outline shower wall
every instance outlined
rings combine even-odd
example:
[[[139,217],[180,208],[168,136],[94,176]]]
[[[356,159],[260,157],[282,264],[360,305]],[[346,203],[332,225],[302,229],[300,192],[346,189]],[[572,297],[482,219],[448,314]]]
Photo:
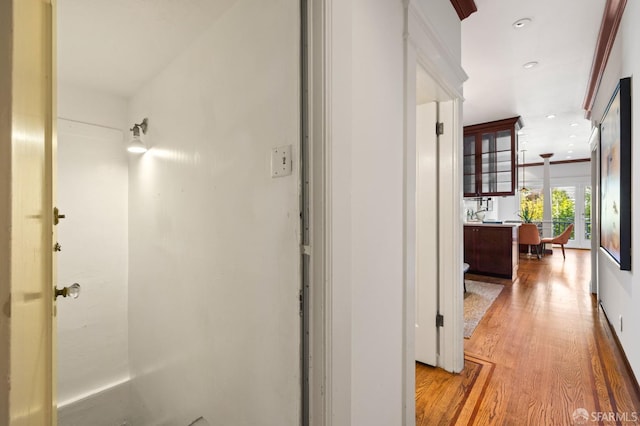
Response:
[[[82,287],[80,297],[76,300],[59,298],[57,303],[58,325],[58,396],[60,425],[89,424],[97,426],[119,424],[126,418],[126,406],[129,374],[128,355],[128,236],[128,166],[122,131],[116,129],[124,127],[127,104],[122,98],[62,83],[58,90],[58,142],[57,205],[66,216],[57,227],[58,239],[62,249],[58,254],[58,287],[78,282]]]
[[[298,185],[299,97],[299,9],[297,0],[239,0],[151,81],[144,85],[131,100],[129,122],[149,117],[149,129],[143,140],[152,148],[143,155],[131,157],[129,199],[130,284],[129,335],[133,409],[132,425],[186,425],[201,417],[212,425],[298,425],[300,420],[299,211]],[[271,178],[272,149],[281,146],[292,146],[293,175]]]

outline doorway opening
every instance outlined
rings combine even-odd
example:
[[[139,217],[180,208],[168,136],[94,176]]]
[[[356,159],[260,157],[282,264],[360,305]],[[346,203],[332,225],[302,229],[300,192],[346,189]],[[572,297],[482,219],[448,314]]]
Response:
[[[567,248],[591,249],[591,203],[592,201],[590,184],[558,184],[551,187],[552,195],[552,206],[553,235],[559,235],[567,228],[569,224],[574,224],[574,229],[570,237],[569,242],[566,246]]]
[[[412,312],[407,312],[408,321],[407,370],[407,383],[413,387],[407,390],[407,400],[415,400],[416,384],[416,362],[427,364],[453,372],[460,372],[464,365],[463,340],[462,222],[460,216],[462,197],[461,179],[458,167],[461,163],[461,129],[459,125],[459,105],[457,99],[431,76],[423,64],[417,61],[408,63],[408,70],[407,129],[407,258],[408,306],[412,306]],[[415,417],[415,403],[406,415]]]
[[[59,2],[59,119],[73,125],[61,133],[60,143],[93,152],[89,147],[108,144],[110,156],[96,154],[91,160],[67,150],[59,170],[68,185],[87,184],[82,193],[72,186],[64,188],[65,205],[58,206],[67,216],[62,223],[60,261],[78,253],[106,263],[106,270],[118,271],[116,279],[99,275],[80,259],[60,273],[83,286],[78,300],[59,300],[60,328],[58,348],[73,358],[60,359],[64,409],[60,424],[189,424],[200,418],[216,418],[229,424],[299,424],[305,408],[302,404],[301,257],[300,191],[301,173],[301,12],[299,2],[262,3],[251,0],[196,1],[197,7],[187,8],[178,3],[130,4],[125,12],[120,2]],[[131,136],[130,126],[148,117],[148,129],[140,138],[149,150],[143,154],[128,154],[125,147]],[[117,355],[102,363],[102,344],[108,342]],[[109,418],[96,405],[128,408],[126,416],[113,408]],[[133,45],[133,61],[120,57]],[[92,223],[79,231],[81,216]],[[113,175],[118,175],[118,188],[112,191]],[[76,244],[69,233],[86,238]],[[73,204],[79,212],[64,211]],[[79,171],[68,179],[72,167]],[[115,215],[120,227],[114,232]]]

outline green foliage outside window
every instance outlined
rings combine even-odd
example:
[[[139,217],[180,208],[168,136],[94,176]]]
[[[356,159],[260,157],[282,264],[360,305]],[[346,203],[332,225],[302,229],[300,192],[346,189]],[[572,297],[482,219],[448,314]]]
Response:
[[[543,220],[543,195],[541,191],[531,191],[521,197],[520,204],[520,213],[519,215],[524,223],[535,222],[539,222]]]
[[[559,231],[562,232],[568,223],[573,223],[575,215],[575,201],[565,190],[553,188],[552,193],[552,217],[554,222],[565,222],[561,225],[563,229]],[[553,235],[557,235],[555,231]]]
[[[591,187],[589,186],[585,188],[585,211],[584,209],[585,217],[585,221],[584,238],[590,241],[591,237],[591,197]]]
[[[564,231],[564,230],[569,223],[574,223],[575,211],[575,201],[566,190],[558,188],[552,188],[552,200],[551,204],[552,212],[552,219],[554,223],[553,235],[557,235]],[[524,222],[539,222],[543,221],[544,215],[544,197],[541,190],[536,191],[532,191],[521,197],[520,204],[520,216]],[[590,208],[591,197],[589,193],[588,202]]]

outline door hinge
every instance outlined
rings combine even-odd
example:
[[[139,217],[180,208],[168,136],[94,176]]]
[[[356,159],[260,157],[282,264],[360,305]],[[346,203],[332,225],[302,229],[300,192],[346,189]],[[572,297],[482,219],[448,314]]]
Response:
[[[304,312],[304,294],[302,289],[300,290],[299,291],[299,315],[302,316],[303,316]]]
[[[437,314],[436,317],[436,327],[443,327],[444,325],[444,316],[441,314]]]
[[[444,123],[442,122],[437,122],[436,125],[436,135],[438,135],[439,136],[444,134]]]

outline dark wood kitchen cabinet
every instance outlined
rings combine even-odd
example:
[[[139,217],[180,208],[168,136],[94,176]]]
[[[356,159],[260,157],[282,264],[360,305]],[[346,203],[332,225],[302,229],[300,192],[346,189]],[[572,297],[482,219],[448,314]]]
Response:
[[[517,275],[518,261],[518,227],[506,225],[472,225],[466,224],[464,228],[464,262],[470,265],[469,272],[473,273],[503,277],[512,279]]]
[[[501,196],[514,195],[517,184],[518,138],[518,131],[524,126],[519,116],[507,119],[478,124],[464,127],[464,177],[464,197]]]

